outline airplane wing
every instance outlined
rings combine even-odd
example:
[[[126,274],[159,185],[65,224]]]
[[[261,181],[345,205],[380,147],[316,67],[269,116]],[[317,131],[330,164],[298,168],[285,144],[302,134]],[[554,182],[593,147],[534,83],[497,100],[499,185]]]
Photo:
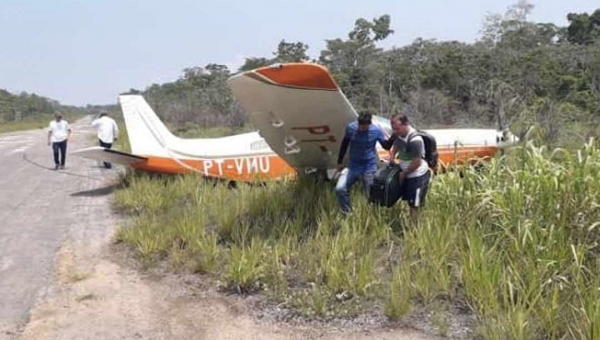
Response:
[[[103,147],[97,146],[86,148],[72,152],[72,153],[85,158],[125,165],[127,166],[131,166],[146,162],[147,158],[111,149],[107,149]]]
[[[347,124],[357,119],[357,114],[326,68],[316,64],[304,63],[290,63],[273,65],[245,72],[231,77],[228,82],[236,98],[248,113],[250,120],[271,148],[291,166],[297,169],[307,171],[318,169],[331,169],[336,167],[339,149]]]

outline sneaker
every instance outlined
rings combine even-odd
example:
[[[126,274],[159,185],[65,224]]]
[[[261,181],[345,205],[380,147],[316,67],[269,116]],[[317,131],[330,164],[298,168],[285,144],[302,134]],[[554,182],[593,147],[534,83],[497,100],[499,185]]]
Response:
[[[55,165],[54,170],[58,170],[59,169],[59,165]]]
[[[63,170],[66,168],[64,167],[66,166],[62,165],[61,164],[60,169],[64,169]]]

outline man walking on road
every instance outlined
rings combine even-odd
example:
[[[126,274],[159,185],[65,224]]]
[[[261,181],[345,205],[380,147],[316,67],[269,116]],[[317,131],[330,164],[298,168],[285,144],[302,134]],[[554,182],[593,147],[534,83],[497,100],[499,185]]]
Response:
[[[51,121],[49,125],[48,132],[48,145],[52,145],[53,153],[54,158],[55,170],[65,168],[66,153],[67,146],[67,142],[71,135],[71,129],[67,121],[62,119],[62,113],[55,113],[55,120]],[[60,160],[59,157],[59,152],[60,154]]]
[[[114,119],[108,117],[107,113],[104,112],[100,114],[99,118],[93,121],[91,125],[97,130],[99,141],[100,146],[110,149],[114,141],[118,139],[119,130],[117,125]],[[103,162],[106,169],[107,168],[111,168],[112,164],[108,162]]]

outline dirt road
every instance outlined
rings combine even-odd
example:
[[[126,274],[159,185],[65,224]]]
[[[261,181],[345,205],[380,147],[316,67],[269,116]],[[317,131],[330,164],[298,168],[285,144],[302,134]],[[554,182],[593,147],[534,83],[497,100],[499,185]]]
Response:
[[[91,161],[68,155],[66,170],[52,171],[51,149],[45,144],[45,131],[37,130],[0,136],[0,339],[306,339],[434,339],[419,333],[395,329],[385,330],[379,329],[354,333],[325,326],[293,325],[260,320],[251,316],[249,304],[242,299],[225,297],[201,285],[198,277],[171,276],[159,279],[148,277],[124,263],[124,259],[112,251],[111,239],[120,221],[111,211],[112,190],[117,178],[118,169],[106,170]],[[94,145],[95,140],[87,118],[73,124],[74,134],[68,150]]]
[[[0,336],[17,334],[27,322],[30,309],[47,295],[52,287],[52,272],[57,250],[66,240],[71,231],[79,229],[84,233],[96,227],[101,228],[103,234],[107,229],[102,226],[86,225],[89,200],[85,192],[88,187],[104,185],[113,175],[95,167],[91,162],[67,157],[67,169],[59,171],[53,170],[52,149],[46,145],[46,132],[42,130],[24,132],[0,135]],[[82,126],[89,124],[89,119],[74,125],[74,134],[68,148],[72,149],[91,143],[89,130],[82,130]]]

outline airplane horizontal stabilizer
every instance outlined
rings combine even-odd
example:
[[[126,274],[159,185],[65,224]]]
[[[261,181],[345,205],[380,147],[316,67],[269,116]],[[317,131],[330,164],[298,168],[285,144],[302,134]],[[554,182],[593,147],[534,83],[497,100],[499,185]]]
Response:
[[[141,163],[146,162],[148,158],[135,155],[116,150],[106,148],[97,146],[81,149],[71,153],[85,158],[114,163],[130,166]]]

